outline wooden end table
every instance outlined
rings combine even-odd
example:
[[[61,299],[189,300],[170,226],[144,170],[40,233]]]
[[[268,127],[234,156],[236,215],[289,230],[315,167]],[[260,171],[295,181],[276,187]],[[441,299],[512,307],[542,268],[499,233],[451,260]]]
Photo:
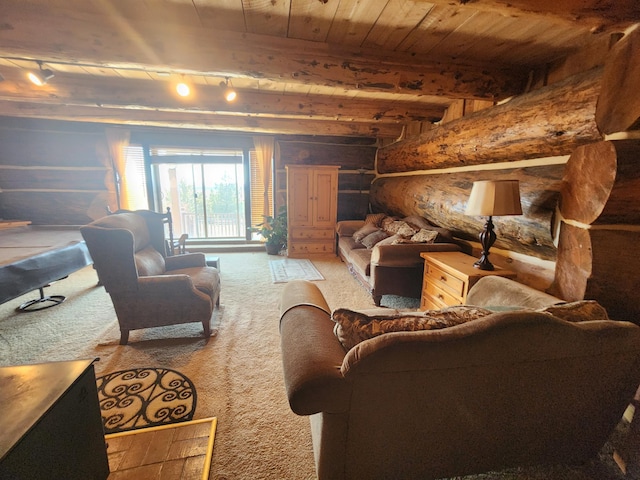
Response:
[[[495,269],[491,271],[483,270],[473,267],[478,258],[459,252],[423,252],[420,256],[425,260],[420,310],[440,309],[448,306],[461,305],[465,303],[469,289],[480,279],[486,276],[495,275],[510,278],[516,278],[516,272],[495,265]]]

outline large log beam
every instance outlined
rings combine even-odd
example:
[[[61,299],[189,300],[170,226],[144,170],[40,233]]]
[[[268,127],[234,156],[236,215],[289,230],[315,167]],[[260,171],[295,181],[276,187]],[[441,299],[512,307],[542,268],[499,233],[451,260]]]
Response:
[[[210,130],[265,133],[272,134],[293,134],[341,136],[380,137],[397,138],[402,130],[402,125],[386,123],[343,122],[316,120],[311,119],[304,121],[286,118],[269,118],[223,115],[195,112],[165,111],[113,108],[94,106],[81,106],[58,104],[52,105],[0,100],[0,116],[49,119],[82,122],[179,128]]]
[[[446,106],[436,107],[414,101],[403,101],[401,96],[393,101],[379,101],[350,99],[345,97],[316,95],[312,98],[306,95],[266,93],[254,91],[239,91],[238,99],[233,104],[224,100],[220,85],[194,85],[194,95],[190,98],[179,98],[174,94],[172,82],[153,81],[112,77],[98,77],[86,75],[71,75],[56,71],[55,81],[36,89],[27,81],[23,69],[3,69],[4,82],[0,82],[0,100],[6,100],[82,106],[107,106],[111,108],[146,109],[173,111],[194,111],[199,113],[247,115],[266,117],[286,117],[304,120],[312,116],[319,120],[403,123],[409,121],[434,121],[442,118]]]
[[[637,299],[637,293],[640,289],[640,277],[638,273],[640,266],[640,258],[636,253],[637,246],[640,242],[640,232],[631,230],[601,229],[587,229],[563,223],[560,230],[558,251],[554,281],[548,292],[568,301],[575,301],[585,299],[595,299],[606,308],[610,317],[614,319],[631,321],[640,325],[640,303]]]
[[[631,130],[640,128],[640,81],[640,26],[627,34],[614,45],[605,64],[600,95],[596,108],[596,122],[601,131],[606,134]],[[636,4],[640,6],[640,1]]]
[[[479,172],[456,172],[451,174],[386,177],[377,179],[371,186],[370,201],[375,211],[381,211],[400,216],[420,214],[435,224],[450,229],[457,237],[478,242],[478,235],[484,227],[487,218],[468,216],[464,213],[473,182],[479,179]],[[519,179],[523,211],[523,216],[495,217],[494,222],[497,235],[496,247],[548,260],[555,260],[556,250],[552,237],[553,216],[559,195],[563,165],[547,166],[482,172],[482,180]]]
[[[569,154],[580,145],[602,139],[595,122],[595,107],[599,92],[602,69],[598,68],[569,78],[564,81],[513,99],[501,105],[483,110],[423,133],[418,137],[398,142],[382,148],[378,151],[377,168],[380,173],[390,173],[504,162]]]
[[[640,156],[640,140],[617,140],[599,142],[579,147],[571,155],[566,165],[561,191],[560,212],[564,219],[588,225],[597,224],[615,224],[640,225],[640,172],[638,168],[638,160]]]
[[[115,12],[100,17],[73,11],[61,17],[54,5],[42,4],[38,10],[25,14],[16,9],[0,12],[2,23],[0,30],[0,56],[19,57],[50,62],[70,62],[105,67],[161,72],[171,71],[179,73],[251,78],[281,82],[284,76],[289,83],[311,84],[362,91],[401,93],[446,96],[472,99],[497,100],[521,93],[525,87],[528,72],[497,66],[482,66],[452,62],[440,63],[428,57],[402,52],[383,52],[370,49],[352,49],[324,43],[204,28],[194,23],[187,31],[170,23],[146,22],[122,18]],[[42,43],[42,38],[53,39]]]

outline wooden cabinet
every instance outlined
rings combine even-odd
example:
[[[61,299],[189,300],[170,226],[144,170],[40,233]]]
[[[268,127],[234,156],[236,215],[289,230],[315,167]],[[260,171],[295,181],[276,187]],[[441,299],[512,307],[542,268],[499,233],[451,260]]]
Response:
[[[0,404],[3,408],[0,423],[0,480],[47,480],[54,479],[77,480],[104,480],[110,475],[93,363],[90,359],[73,361],[6,367],[0,368]]]
[[[517,273],[496,266],[495,270],[489,271],[477,269],[473,265],[477,259],[473,257],[460,252],[425,252],[420,254],[425,261],[420,309],[424,310],[439,309],[449,306],[465,304],[469,289],[482,277],[492,275],[497,275],[510,278],[515,278]]]
[[[338,166],[296,166],[290,165],[286,167],[287,177],[288,255],[293,257],[311,254],[318,254],[335,253],[335,227],[337,215]]]

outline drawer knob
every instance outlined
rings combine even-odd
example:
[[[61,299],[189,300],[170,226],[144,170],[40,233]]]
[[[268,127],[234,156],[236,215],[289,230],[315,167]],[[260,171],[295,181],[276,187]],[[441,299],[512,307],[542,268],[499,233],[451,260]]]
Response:
[[[444,296],[442,294],[438,294],[438,299],[443,300],[444,300]]]
[[[447,281],[447,278],[443,276],[441,276],[440,279],[440,281],[445,282]]]

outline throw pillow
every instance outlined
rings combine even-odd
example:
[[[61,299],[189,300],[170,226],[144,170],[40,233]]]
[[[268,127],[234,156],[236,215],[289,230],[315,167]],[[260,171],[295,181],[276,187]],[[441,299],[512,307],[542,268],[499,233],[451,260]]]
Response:
[[[373,224],[378,227],[380,227],[382,220],[386,217],[386,213],[377,213],[373,214],[368,214],[364,220],[365,224]]]
[[[373,224],[366,224],[356,231],[352,236],[353,240],[357,243],[361,243],[364,238],[369,235],[379,230],[380,229]]]
[[[385,216],[380,223],[380,228],[386,231],[391,223],[398,220],[397,217],[389,216]]]
[[[348,350],[363,341],[386,333],[402,331],[415,331],[440,329],[465,323],[491,314],[492,312],[481,307],[469,306],[456,306],[438,310],[432,310],[421,312],[401,312],[389,315],[368,315],[362,312],[346,309],[336,309],[332,314],[332,318],[335,323],[334,333],[344,348]]]
[[[381,230],[376,230],[376,231],[366,236],[360,243],[368,249],[370,249],[379,242],[387,238],[388,234]]]
[[[434,243],[439,234],[435,231],[422,228],[415,234],[409,239],[413,242],[420,243]]]
[[[417,230],[404,221],[398,220],[399,221],[394,221],[388,224],[384,229],[390,236],[396,234],[404,237],[410,237],[417,233]]]
[[[598,302],[591,300],[583,300],[579,301],[555,304],[538,310],[540,312],[550,314],[558,318],[571,322],[578,322],[592,320],[610,320],[606,311]]]

